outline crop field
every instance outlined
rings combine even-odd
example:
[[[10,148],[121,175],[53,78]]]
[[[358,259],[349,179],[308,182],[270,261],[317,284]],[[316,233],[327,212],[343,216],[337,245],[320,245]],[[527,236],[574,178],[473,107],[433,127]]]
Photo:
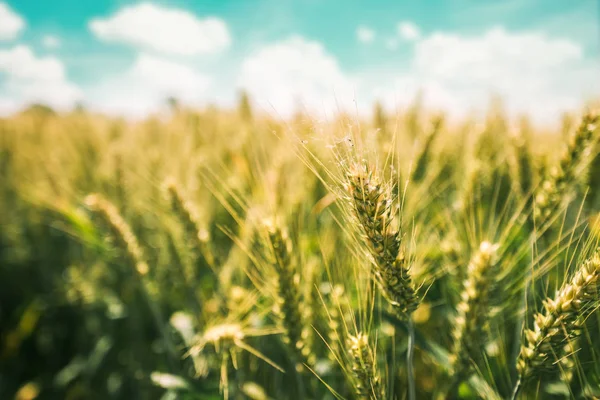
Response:
[[[323,120],[300,112],[286,121],[251,107],[251,101],[242,94],[235,109],[191,109],[173,102],[170,111],[135,120],[113,118],[82,109],[60,113],[39,105],[0,120],[0,399],[253,399],[531,399],[600,398],[600,219],[600,116],[593,106],[565,116],[554,130],[537,127],[524,118],[508,118],[499,104],[492,105],[484,118],[457,120],[415,104],[393,113],[376,106],[373,119],[347,114]]]

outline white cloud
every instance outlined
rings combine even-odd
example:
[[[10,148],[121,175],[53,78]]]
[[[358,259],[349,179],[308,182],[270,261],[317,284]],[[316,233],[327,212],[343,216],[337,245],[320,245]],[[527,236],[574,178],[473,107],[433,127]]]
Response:
[[[365,44],[372,43],[375,37],[375,32],[371,29],[369,27],[363,26],[362,25],[357,28],[356,34],[358,41]]]
[[[391,110],[405,109],[414,103],[417,96],[421,96],[421,100],[429,110],[438,110],[443,111],[455,116],[464,116],[469,110],[462,108],[462,104],[457,103],[456,97],[445,88],[438,82],[410,74],[389,78],[385,85],[374,86],[369,96],[380,101]]]
[[[481,36],[473,37],[464,37],[456,34],[436,33],[418,43],[416,49],[415,63],[417,67],[424,68],[435,76],[448,77],[458,74],[464,75],[465,68],[469,69],[468,75],[470,79],[489,81],[491,77],[500,79],[502,75],[512,78],[520,74],[525,74],[542,70],[549,71],[560,67],[565,63],[581,59],[583,55],[581,47],[573,42],[561,39],[550,39],[539,33],[511,33],[501,28],[493,28]]]
[[[12,79],[22,81],[56,81],[64,79],[64,67],[60,61],[53,57],[37,58],[33,53],[30,48],[23,45],[20,45],[8,50],[0,50],[0,70],[7,74],[9,80]]]
[[[420,38],[421,34],[419,28],[413,23],[409,21],[403,21],[398,24],[397,29],[398,33],[402,39],[409,41],[414,41]]]
[[[21,16],[16,13],[4,2],[0,2],[0,40],[11,40],[17,37],[18,34],[23,30],[25,26],[25,22]]]
[[[197,91],[206,89],[209,80],[204,76],[199,74],[190,67],[172,62],[168,60],[162,59],[147,55],[141,54],[137,59],[131,71],[132,75],[138,77],[145,82],[152,83],[152,85],[161,95],[174,95],[182,97],[182,100],[190,99],[194,98]]]
[[[202,19],[187,11],[173,8],[167,8],[147,3],[143,3],[123,8],[109,18],[94,18],[89,23],[89,28],[99,39],[109,42],[118,42],[164,53],[183,55],[191,55],[213,53],[220,51],[228,47],[231,41],[229,30],[225,22],[218,18],[210,17]]]
[[[405,98],[408,89],[422,87],[425,99],[435,105],[463,114],[469,111],[484,111],[492,94],[500,95],[505,101],[508,111],[512,113],[530,113],[538,122],[555,123],[564,109],[577,109],[587,96],[591,96],[600,92],[600,85],[595,77],[600,69],[597,61],[586,60],[580,45],[569,40],[550,38],[539,32],[509,32],[502,28],[493,28],[479,36],[467,36],[450,33],[435,33],[415,42],[415,54],[409,72],[397,78],[396,83],[403,88],[394,90],[380,90],[390,102],[396,96]]]
[[[0,92],[6,96],[0,96],[0,112],[11,112],[27,104],[34,103],[43,103],[53,107],[61,109],[71,107],[80,97],[80,92],[77,86],[67,80],[64,67],[61,61],[55,57],[37,57],[30,48],[23,45],[18,45],[11,49],[5,50],[0,50],[0,76],[4,75],[4,79],[0,80]]]
[[[60,47],[61,43],[60,39],[56,36],[52,35],[46,35],[42,38],[42,42],[43,46],[49,49],[54,49]]]
[[[354,99],[353,83],[341,70],[336,59],[327,52],[321,43],[307,40],[299,36],[294,36],[286,40],[265,46],[249,56],[242,63],[239,85],[247,90],[256,101],[263,106],[266,111],[274,111],[282,116],[288,116],[300,108],[322,115],[336,112],[351,107]]]
[[[208,100],[207,90],[210,86],[211,82],[210,78],[198,72],[192,67],[146,54],[139,54],[131,68],[122,75],[99,83],[88,91],[91,106],[109,113],[133,116],[142,116],[150,112],[158,110],[164,105],[167,98],[174,97],[186,104],[199,104],[204,100]]]

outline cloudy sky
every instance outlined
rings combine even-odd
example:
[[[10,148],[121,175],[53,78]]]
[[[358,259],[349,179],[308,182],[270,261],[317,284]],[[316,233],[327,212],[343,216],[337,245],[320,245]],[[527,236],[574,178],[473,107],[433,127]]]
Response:
[[[31,102],[43,102],[59,109],[68,109],[78,102],[105,112],[141,117],[163,105],[165,97],[174,96],[189,104],[215,103],[226,106],[234,103],[238,89],[245,88],[263,110],[285,116],[299,107],[322,114],[341,109],[369,110],[375,98],[391,109],[409,104],[420,89],[426,104],[458,115],[486,108],[491,94],[503,96],[507,108],[514,113],[529,112],[537,121],[555,120],[560,111],[579,107],[587,99],[600,97],[600,13],[598,0],[379,0],[212,0],[195,1],[57,0],[0,0],[0,114],[7,114]]]

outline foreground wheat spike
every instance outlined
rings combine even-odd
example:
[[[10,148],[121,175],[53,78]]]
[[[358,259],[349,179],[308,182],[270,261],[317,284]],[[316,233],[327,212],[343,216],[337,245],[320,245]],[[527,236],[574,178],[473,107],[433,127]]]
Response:
[[[458,314],[454,322],[453,336],[454,340],[454,348],[452,354],[452,372],[456,381],[461,381],[471,368],[471,360],[476,360],[481,352],[484,326],[489,313],[489,299],[495,278],[496,267],[496,257],[498,245],[484,240],[468,265],[467,276],[461,296],[461,300],[457,308]]]
[[[349,351],[351,359],[351,371],[355,381],[355,388],[357,397],[362,400],[377,400],[385,398],[383,387],[381,383],[381,379],[378,373],[376,364],[374,354],[369,344],[368,336],[359,332],[356,336],[349,336],[348,341]]]
[[[600,121],[600,114],[596,112],[589,112],[584,116],[580,125],[573,135],[560,160],[558,165],[554,167],[549,171],[549,175],[544,179],[540,189],[535,198],[534,220],[537,225],[540,226],[550,219],[560,206],[566,194],[568,189],[577,179],[576,173],[579,166],[594,142],[594,134]]]
[[[86,197],[84,202],[99,220],[105,225],[108,230],[116,248],[120,250],[126,258],[129,265],[134,266],[136,271],[141,275],[146,275],[149,269],[145,259],[144,253],[130,227],[124,220],[119,213],[116,207],[110,202],[97,194],[91,194]]]
[[[350,195],[349,199],[352,211],[362,229],[362,233],[373,257],[375,262],[372,272],[384,295],[394,308],[399,316],[406,318],[418,307],[419,299],[410,275],[410,271],[402,244],[401,230],[392,228],[393,216],[393,203],[390,192],[382,183],[377,175],[365,165],[357,164],[347,174],[347,189]]]
[[[298,371],[303,369],[302,363],[310,362],[310,350],[307,344],[310,331],[304,325],[301,311],[300,294],[296,277],[291,258],[292,245],[287,233],[278,226],[273,221],[269,220],[264,222],[272,252],[273,258],[273,263],[278,275],[278,292],[279,298],[278,311],[282,319],[282,327],[285,332],[285,339],[292,351],[296,359]]]
[[[548,297],[544,302],[544,311],[535,315],[533,329],[525,330],[525,339],[517,363],[517,369],[519,373],[519,383],[515,392],[519,391],[520,385],[541,374],[555,371],[558,367],[557,361],[562,359],[566,354],[566,350],[570,348],[571,353],[577,350],[571,347],[577,343],[575,339],[580,336],[585,320],[599,306],[598,289],[600,274],[600,248],[594,255],[583,263],[569,282],[564,285],[557,293],[554,299]],[[571,346],[567,346],[570,342]]]

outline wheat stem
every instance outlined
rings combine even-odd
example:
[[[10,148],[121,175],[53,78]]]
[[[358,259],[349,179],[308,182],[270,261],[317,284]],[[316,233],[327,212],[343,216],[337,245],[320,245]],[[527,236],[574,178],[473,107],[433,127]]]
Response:
[[[511,396],[511,400],[515,400],[517,399],[522,387],[522,380],[519,378],[516,383]]]
[[[409,318],[407,323],[408,333],[408,345],[406,358],[407,368],[408,395],[408,400],[416,400],[415,377],[413,367],[414,350],[415,340],[415,329],[413,319]]]

